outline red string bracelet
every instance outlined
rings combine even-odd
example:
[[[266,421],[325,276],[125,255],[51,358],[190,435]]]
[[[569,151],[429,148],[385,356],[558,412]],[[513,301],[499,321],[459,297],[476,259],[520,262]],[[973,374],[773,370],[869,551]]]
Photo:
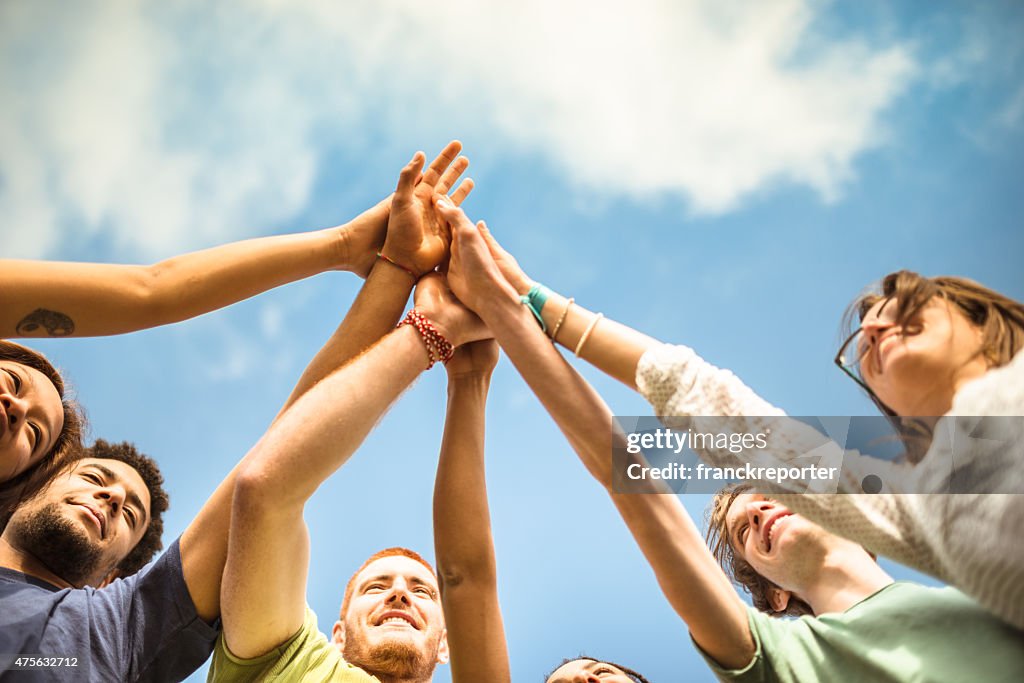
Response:
[[[397,326],[400,327],[407,324],[413,326],[417,331],[425,344],[429,359],[428,371],[438,360],[445,364],[451,359],[454,353],[454,347],[437,329],[430,320],[414,308],[409,311],[406,316]]]
[[[400,264],[383,254],[382,251],[378,251],[376,256],[380,259],[396,267],[407,273],[412,277],[414,281],[418,282],[420,276],[410,269]]]

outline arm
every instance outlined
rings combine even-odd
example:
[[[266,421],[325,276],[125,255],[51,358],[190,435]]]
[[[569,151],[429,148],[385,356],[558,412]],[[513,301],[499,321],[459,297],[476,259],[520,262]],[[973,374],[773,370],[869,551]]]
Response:
[[[392,203],[390,196],[345,225],[323,230],[242,241],[174,257],[149,266],[10,260],[0,260],[0,337],[104,336],[129,332],[185,320],[232,304],[268,290],[331,269],[349,270],[366,277],[384,240]],[[418,198],[403,201],[401,208],[413,217],[432,217],[432,213],[420,212],[424,193],[447,191],[469,163],[463,158],[455,158],[462,146],[456,142],[449,144],[417,185]],[[460,202],[473,186],[468,178],[451,197]],[[410,250],[414,262],[425,263],[436,254],[428,251],[422,256]]]
[[[491,374],[498,357],[497,345],[492,339],[460,348],[448,365],[448,407],[434,493],[434,523],[436,555],[451,658],[452,680],[456,683],[479,681],[510,681],[509,661],[497,591],[497,577],[486,490],[484,458],[484,418],[486,397]]]
[[[559,426],[591,474],[605,487],[651,566],[667,599],[691,630],[694,640],[723,666],[739,668],[749,662],[755,651],[744,605],[707,548],[697,528],[675,496],[661,495],[616,494],[611,490],[612,414],[596,392],[563,360],[529,314],[514,298],[514,292],[494,263],[479,232],[458,210],[440,209],[453,227],[454,240],[449,278],[455,293],[481,316],[526,381]]]
[[[348,459],[391,404],[427,366],[428,357],[422,339],[414,328],[404,325],[390,333],[376,345],[311,388],[283,413],[239,466],[232,505],[228,551],[222,588],[223,617],[227,647],[238,657],[251,658],[267,652],[294,634],[303,624],[307,567],[309,556],[308,537],[302,514],[305,503],[319,485]],[[454,302],[439,274],[425,277],[417,288],[416,305],[456,345],[478,338],[483,328],[469,312]]]
[[[344,321],[305,370],[279,416],[311,388],[339,367],[370,346],[395,325],[412,287],[410,275],[387,263],[376,261],[365,284]],[[228,550],[228,534],[231,521],[232,500],[238,466],[224,479],[183,534],[181,542],[182,562],[186,583],[199,615],[209,621],[220,616],[221,581]],[[461,146],[452,142],[431,165],[437,191],[447,191],[469,163],[462,158],[449,165]],[[397,193],[404,197],[415,193],[423,161],[419,152],[401,173]],[[415,213],[409,213],[406,220],[389,221],[389,233],[399,235],[422,230],[422,217],[418,222]],[[453,201],[462,202],[473,185],[465,180],[452,195]],[[412,258],[412,253],[397,252],[395,256]],[[429,204],[421,205],[421,215],[429,210]]]

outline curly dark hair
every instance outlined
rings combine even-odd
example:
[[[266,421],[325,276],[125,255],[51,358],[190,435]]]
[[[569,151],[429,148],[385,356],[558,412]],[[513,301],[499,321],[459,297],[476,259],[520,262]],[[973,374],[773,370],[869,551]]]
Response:
[[[545,677],[545,682],[549,679],[553,673],[566,664],[576,661],[584,660],[598,662],[610,665],[619,669],[636,683],[651,683],[644,676],[630,668],[604,659],[599,659],[586,655],[581,655],[574,657],[566,658],[551,670]]]
[[[149,562],[163,547],[162,541],[163,523],[162,514],[169,508],[169,497],[163,487],[163,477],[155,461],[151,458],[139,452],[133,443],[128,442],[112,443],[98,438],[91,447],[79,449],[68,457],[69,463],[85,458],[116,460],[127,464],[137,471],[147,486],[150,496],[149,524],[143,536],[138,543],[117,566],[119,576],[123,578],[134,574]]]
[[[63,426],[52,448],[32,467],[0,485],[0,533],[6,526],[7,522],[17,506],[40,490],[64,464],[67,453],[81,445],[81,439],[86,426],[86,420],[78,404],[70,397],[60,372],[41,354],[27,347],[5,340],[0,340],[0,360],[16,363],[38,371],[48,378],[56,389],[61,399],[63,408]]]

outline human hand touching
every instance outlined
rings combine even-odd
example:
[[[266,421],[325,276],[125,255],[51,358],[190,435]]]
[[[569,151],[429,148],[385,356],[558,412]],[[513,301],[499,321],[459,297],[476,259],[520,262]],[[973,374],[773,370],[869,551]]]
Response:
[[[435,194],[447,192],[468,166],[468,158],[458,155],[462,144],[453,140],[424,171],[425,156],[419,151],[400,173],[398,185],[392,200],[385,241],[381,253],[388,259],[418,276],[431,271],[445,259],[449,251],[450,235],[444,223],[433,210],[432,199]],[[473,180],[466,178],[453,193],[450,199],[456,205],[460,204],[473,188]]]
[[[518,298],[517,289],[508,280],[492,254],[480,225],[474,225],[465,212],[443,197],[438,197],[435,201],[437,212],[449,226],[452,236],[451,259],[448,270],[448,282],[458,299],[475,311],[483,310],[496,297]],[[505,266],[520,285],[523,280],[528,280],[511,257],[507,256]]]
[[[364,278],[368,275],[377,258],[377,252],[381,251],[405,267],[411,267],[412,259],[405,261],[404,249],[415,249],[418,245],[415,240],[416,226],[411,224],[412,236],[404,234],[395,235],[398,241],[389,246],[396,251],[395,255],[384,249],[390,220],[395,207],[394,202],[397,193],[393,193],[344,225],[337,228],[341,243],[340,268],[351,271]],[[447,194],[469,165],[467,157],[457,157],[462,145],[454,140],[445,147],[424,174],[420,175],[424,156],[418,152],[419,166],[410,176],[414,184],[412,190],[412,203],[429,209],[429,198],[433,193]],[[452,201],[458,205],[467,197],[474,187],[473,181],[467,177],[451,194]],[[423,226],[425,213],[421,211],[419,224]],[[414,212],[405,218],[416,218]],[[407,169],[417,160],[415,156]]]
[[[457,299],[449,287],[447,279],[441,273],[429,273],[417,282],[414,294],[414,307],[428,319],[447,340],[455,347],[482,339],[489,339],[492,335],[480,318]]]

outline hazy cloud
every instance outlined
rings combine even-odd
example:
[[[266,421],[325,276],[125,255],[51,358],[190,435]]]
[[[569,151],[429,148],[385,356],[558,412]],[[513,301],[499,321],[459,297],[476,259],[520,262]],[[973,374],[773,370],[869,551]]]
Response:
[[[6,104],[0,118],[0,209],[12,252],[27,256],[49,253],[64,239],[101,235],[129,253],[158,254],[251,234],[295,215],[308,203],[325,149],[364,149],[373,138],[415,149],[424,130],[472,130],[494,141],[493,148],[473,151],[494,158],[511,151],[539,154],[579,189],[637,197],[679,195],[694,212],[727,212],[752,193],[777,183],[807,184],[827,200],[838,196],[858,154],[884,140],[883,112],[909,84],[917,69],[907,48],[897,43],[879,46],[853,34],[820,36],[814,20],[823,5],[807,0],[772,2],[634,2],[627,7],[579,2],[494,4],[455,0],[442,5],[263,1],[231,5],[107,3],[60,5],[9,3],[0,9],[0,88]]]

